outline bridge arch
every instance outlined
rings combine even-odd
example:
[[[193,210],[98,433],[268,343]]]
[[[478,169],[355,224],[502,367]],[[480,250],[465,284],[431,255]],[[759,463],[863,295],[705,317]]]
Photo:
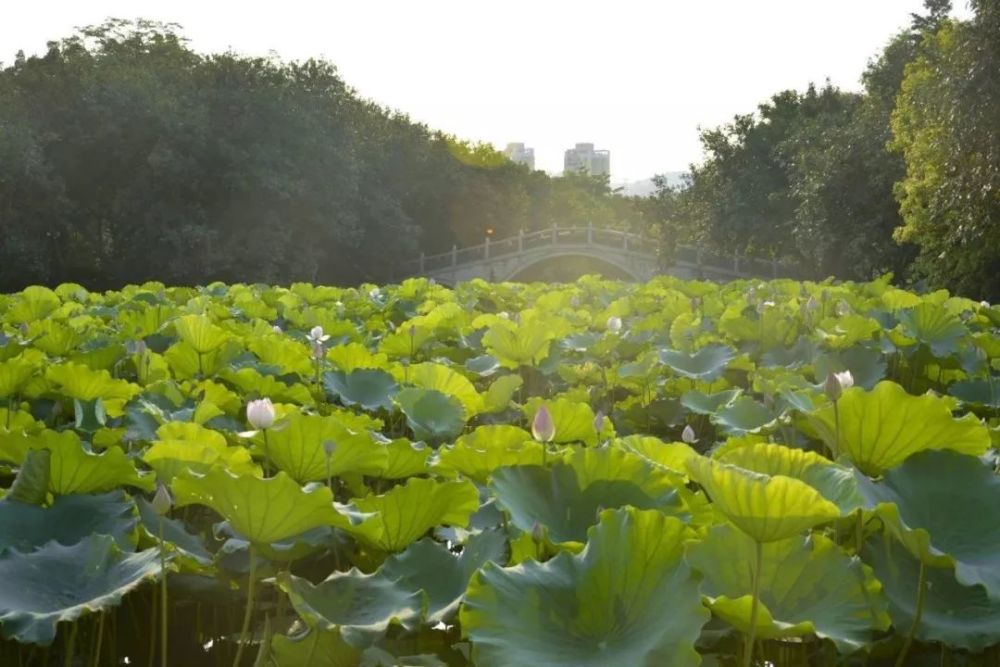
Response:
[[[553,248],[542,254],[523,257],[512,265],[504,267],[503,273],[496,275],[496,280],[507,281],[536,280],[548,280],[552,278],[544,277],[532,278],[532,273],[537,272],[562,260],[583,260],[589,265],[586,270],[578,272],[571,268],[566,273],[571,275],[558,276],[568,281],[589,273],[599,273],[613,279],[623,279],[635,281],[645,281],[651,277],[651,267],[638,267],[606,253],[588,249],[571,249]]]

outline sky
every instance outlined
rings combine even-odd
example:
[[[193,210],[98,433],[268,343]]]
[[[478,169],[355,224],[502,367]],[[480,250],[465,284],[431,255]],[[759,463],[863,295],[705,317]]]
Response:
[[[681,171],[702,158],[697,128],[718,126],[736,114],[749,112],[775,92],[829,79],[837,86],[856,90],[865,65],[923,4],[921,0],[525,0],[486,2],[482,0],[267,0],[53,0],[32,3],[5,1],[0,24],[0,62],[10,62],[19,49],[29,54],[43,52],[47,41],[71,35],[75,27],[96,24],[108,17],[143,18],[179,23],[194,49],[204,52],[229,50],[248,55],[274,54],[285,59],[324,58],[336,64],[343,78],[362,95],[439,130],[502,147],[517,140],[535,148],[537,168],[560,173],[564,149],[583,141],[611,151],[612,182],[642,180],[658,173]]]

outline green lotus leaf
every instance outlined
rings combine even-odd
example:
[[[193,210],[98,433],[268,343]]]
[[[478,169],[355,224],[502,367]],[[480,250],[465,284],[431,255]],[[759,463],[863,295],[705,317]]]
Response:
[[[0,629],[4,637],[23,643],[32,643],[47,646],[53,642],[58,622],[71,622],[88,612],[102,611],[118,605],[124,595],[160,574],[159,552],[155,549],[125,554],[119,549],[112,536],[93,534],[70,547],[54,541],[29,554],[11,550],[0,559],[0,580],[18,584],[0,586]]]
[[[830,521],[840,516],[840,509],[810,486],[800,480],[780,475],[770,476],[702,457],[696,457],[686,460],[690,476],[703,487],[712,500],[715,508],[739,528],[758,542],[765,543],[789,538],[817,525]]]
[[[302,377],[310,377],[314,371],[314,363],[311,357],[309,348],[302,343],[282,334],[274,334],[268,333],[248,341],[247,346],[264,365],[278,369],[282,375],[297,374]]]
[[[11,486],[5,498],[29,505],[44,505],[48,499],[51,475],[51,452],[45,449],[35,449],[27,452]]]
[[[323,383],[328,393],[341,401],[346,406],[359,406],[366,411],[373,411],[381,409],[391,411],[393,407],[392,399],[399,389],[392,375],[379,369],[359,369],[348,373],[335,371],[324,374]]]
[[[831,373],[847,370],[851,372],[855,385],[870,390],[886,377],[888,364],[880,349],[861,346],[855,346],[846,349],[818,356],[813,362],[814,375],[821,381]]]
[[[492,473],[499,467],[517,465],[542,465],[544,458],[543,445],[533,441],[530,433],[518,427],[504,424],[479,426],[470,433],[459,437],[453,445],[440,448],[437,453],[435,467],[442,470],[455,471],[481,484],[487,483]]]
[[[324,486],[305,490],[283,471],[273,477],[265,479],[250,475],[234,475],[222,468],[215,467],[203,474],[186,472],[174,479],[172,485],[177,508],[192,504],[204,505],[213,509],[232,525],[239,533],[255,544],[267,544],[297,535],[321,526],[350,527],[350,519],[336,511],[330,489]]]
[[[684,393],[680,399],[681,404],[690,411],[699,414],[708,415],[712,415],[716,413],[721,409],[729,405],[741,395],[742,389],[737,388],[710,394],[706,394],[698,391],[689,391]]]
[[[817,332],[825,346],[837,350],[847,349],[872,339],[882,328],[879,322],[872,317],[854,313],[850,313],[841,317],[829,317],[820,322],[817,328]]]
[[[523,379],[518,375],[511,374],[499,377],[491,383],[484,396],[484,406],[483,411],[487,413],[494,413],[501,412],[509,407],[514,397],[523,384]]]
[[[207,353],[199,354],[195,348],[184,341],[180,341],[169,347],[163,354],[164,359],[175,377],[181,379],[189,379],[220,375],[227,369],[228,364],[242,352],[242,348],[233,340],[229,339],[221,346]],[[256,372],[253,368],[245,368],[240,370]],[[278,382],[269,376],[267,377],[274,382]],[[228,373],[237,373],[230,369]],[[272,394],[272,398],[279,398]]]
[[[247,367],[236,370],[223,370],[218,373],[219,377],[241,390],[247,396],[270,397],[272,401],[280,403],[290,403],[309,406],[313,405],[315,401],[308,388],[303,383],[287,384],[270,375],[264,375],[252,368]]]
[[[84,332],[64,322],[54,319],[32,321],[28,327],[27,336],[33,339],[33,346],[52,357],[66,357],[86,340],[86,336]]]
[[[851,653],[871,643],[876,632],[888,629],[890,621],[879,585],[869,568],[856,558],[850,557],[833,542],[819,534],[796,536],[763,545],[756,636],[762,639],[773,639],[813,634],[834,641],[842,653]],[[752,538],[730,525],[713,526],[701,541],[692,543],[688,548],[687,559],[691,566],[704,575],[702,590],[713,612],[741,632],[749,632],[753,585],[752,563],[756,560],[756,544]]]
[[[577,550],[586,538],[588,529],[595,524],[600,510],[628,506],[644,509],[662,509],[673,514],[687,514],[688,508],[676,487],[684,482],[675,475],[658,468],[636,455],[617,449],[585,450],[586,459],[579,455],[569,462],[559,462],[547,467],[530,465],[501,468],[495,471],[489,487],[499,504],[510,513],[511,523],[528,534],[538,525],[545,527],[552,542]]]
[[[404,485],[398,486],[381,495],[371,495],[355,500],[354,505],[360,512],[377,513],[372,520],[373,527],[380,528],[360,536],[378,549],[389,552],[401,551],[433,528],[444,524],[468,527],[470,517],[479,507],[479,492],[471,482],[463,481],[440,482],[423,478],[411,478]]]
[[[516,369],[522,366],[531,366],[539,364],[548,357],[550,345],[554,336],[552,331],[547,328],[544,322],[533,320],[517,325],[504,321],[497,322],[489,328],[482,338],[482,343],[486,351],[500,362],[505,368]]]
[[[678,519],[655,512],[629,508],[602,512],[599,523],[589,531],[586,548],[578,556],[563,552],[544,564],[529,560],[507,570],[489,562],[473,577],[460,613],[462,631],[473,641],[475,665],[485,666],[524,667],[542,665],[549,667],[605,667],[609,665],[693,667],[701,663],[693,646],[710,615],[700,602],[698,583],[683,558],[683,542],[693,535]]]
[[[467,360],[464,365],[467,370],[481,377],[487,377],[497,372],[501,367],[499,361],[490,355],[485,354]]]
[[[720,409],[712,418],[713,423],[721,426],[724,431],[734,434],[754,433],[768,428],[773,425],[779,416],[757,401],[747,396],[741,396],[726,406]]]
[[[104,370],[94,370],[81,364],[66,363],[50,366],[46,369],[45,376],[48,381],[54,384],[64,396],[83,401],[92,401],[99,398],[107,405],[129,400],[140,392],[140,388],[126,381],[112,378],[109,372]],[[109,409],[109,415],[114,413]]]
[[[954,567],[957,582],[966,586],[983,585],[992,597],[1000,599],[1000,514],[987,508],[1000,507],[1000,478],[977,458],[948,451],[925,451],[911,457],[901,465],[887,472],[881,481],[874,482],[858,474],[859,489],[865,498],[867,507],[877,510],[887,527],[914,556],[935,567]]]
[[[252,459],[249,451],[241,447],[229,447],[223,438],[220,445],[214,439],[202,440],[174,439],[158,440],[148,447],[142,457],[144,462],[152,468],[161,482],[168,484],[178,475],[187,470],[199,473],[205,473],[214,466],[222,465],[235,474],[260,475],[260,468]]]
[[[263,456],[266,447],[267,455],[274,464],[301,484],[312,481],[326,480],[328,475],[336,476],[345,473],[357,473],[376,476],[386,469],[388,454],[384,446],[376,443],[370,433],[351,429],[337,416],[323,416],[294,413],[285,420],[283,429],[259,433],[253,437],[255,451]],[[324,444],[330,442],[335,446],[329,458],[329,468]]]
[[[21,353],[21,355],[5,361],[0,362],[0,398],[6,399],[17,393],[40,368],[42,361],[42,356],[39,352],[33,354]]]
[[[974,414],[968,414],[956,420],[952,415],[953,400],[930,395],[912,396],[894,382],[880,382],[871,393],[857,387],[847,390],[838,401],[840,416],[840,447],[837,447],[834,405],[828,405],[807,416],[809,424],[832,450],[839,451],[866,475],[877,476],[899,464],[913,454],[926,449],[948,449],[971,455],[982,455],[991,445],[988,430]]]
[[[31,285],[24,289],[10,307],[6,314],[6,318],[13,324],[20,324],[42,319],[60,307],[61,301],[57,294],[49,288],[35,285]]]
[[[417,439],[438,442],[451,439],[461,432],[466,422],[466,416],[463,405],[456,399],[433,389],[407,388],[400,391],[395,398],[407,418],[407,422]]]
[[[939,642],[951,648],[962,649],[977,653],[1000,642],[1000,600],[990,596],[983,586],[966,586],[956,581],[954,569],[926,567],[925,594],[920,622],[916,627],[915,638],[925,642]],[[866,543],[862,553],[864,560],[872,566],[875,575],[882,584],[894,627],[900,632],[906,632],[913,624],[915,614],[920,561],[892,539],[873,536]]]
[[[428,472],[432,450],[421,442],[412,443],[407,438],[398,438],[386,444],[387,459],[386,468],[377,475],[384,479],[402,479],[423,474]]]
[[[338,631],[327,631],[312,627],[305,633],[294,637],[283,635],[273,636],[271,646],[276,667],[358,667],[362,657],[361,650],[345,642]]]
[[[180,340],[187,344],[199,355],[207,354],[221,347],[230,337],[226,331],[214,324],[208,316],[202,315],[185,315],[174,320],[173,325]]]
[[[837,505],[845,515],[857,509],[864,501],[858,490],[858,484],[852,469],[839,466],[817,453],[770,443],[752,443],[745,446],[729,448],[717,456],[719,461],[766,475],[780,475],[797,479],[816,489],[823,497]]]
[[[403,552],[388,558],[379,570],[379,574],[395,582],[396,586],[407,591],[423,591],[427,596],[428,606],[426,612],[425,622],[431,625],[441,622],[449,622],[456,613],[467,589],[471,577],[487,562],[503,563],[506,559],[508,548],[506,538],[500,531],[488,530],[470,536],[460,554],[456,555],[444,545],[429,539],[423,539],[412,544]]]
[[[408,367],[405,381],[420,388],[438,391],[456,399],[461,403],[467,416],[471,418],[483,410],[484,406],[484,399],[477,391],[474,386],[466,377],[446,366],[435,363],[421,363]]]
[[[119,489],[102,495],[73,495],[57,496],[51,506],[45,508],[19,502],[7,496],[0,501],[0,552],[10,548],[25,552],[34,550],[52,541],[65,545],[72,545],[95,533],[112,536],[121,548],[131,550],[137,521],[132,501]]]
[[[164,541],[171,543],[180,555],[200,565],[206,566],[212,564],[213,556],[206,548],[202,538],[188,532],[183,521],[168,518],[160,515],[155,511],[150,502],[141,497],[135,497],[135,503],[138,509],[141,525],[150,536],[158,540],[160,536],[161,521],[163,531],[162,536]]]
[[[140,473],[126,453],[118,447],[112,447],[100,453],[95,453],[72,432],[65,432],[58,437],[49,437],[43,446],[51,453],[50,466],[50,492],[59,495],[95,493],[103,493],[121,486],[131,486],[150,492],[156,482],[150,473]]]
[[[965,403],[969,404],[986,406],[995,409],[1000,409],[1000,379],[973,379],[956,382],[948,387],[948,393]]]
[[[565,398],[560,398],[554,401],[544,401],[538,397],[527,402],[524,408],[524,413],[529,425],[534,419],[535,414],[543,403],[550,412],[555,428],[555,435],[552,442],[561,443],[581,442],[592,447],[597,444],[601,435],[609,437],[614,433],[610,421],[606,419],[601,434],[597,433],[595,426],[595,414],[588,404]]]
[[[316,585],[303,578],[288,574],[279,575],[279,585],[288,595],[294,609],[309,627],[326,631],[338,631],[348,644],[361,647],[368,646],[387,632],[394,624],[410,630],[418,625],[426,610],[427,596],[421,591],[410,592],[398,586],[395,582],[378,574],[364,574],[355,568],[347,572],[336,572],[325,580]]]
[[[345,373],[350,373],[359,369],[380,369],[385,370],[389,368],[388,360],[385,354],[373,353],[364,346],[358,343],[350,343],[343,345],[337,345],[328,349],[326,357],[336,368]]]
[[[693,456],[697,456],[697,452],[688,444],[681,442],[673,442],[667,443],[657,438],[650,436],[633,435],[613,442],[614,446],[636,454],[653,463],[682,475],[686,475],[686,460]]]
[[[732,349],[723,345],[709,345],[692,354],[675,350],[661,350],[659,354],[659,360],[681,376],[698,380],[711,381],[720,377],[728,364],[736,355]]]
[[[935,357],[944,358],[954,354],[958,351],[958,344],[969,332],[958,317],[939,305],[931,303],[922,303],[898,314],[899,328],[903,334],[930,348]]]

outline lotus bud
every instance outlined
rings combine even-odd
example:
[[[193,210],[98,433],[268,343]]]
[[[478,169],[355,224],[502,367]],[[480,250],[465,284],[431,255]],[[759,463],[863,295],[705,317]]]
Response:
[[[596,414],[593,422],[595,430],[599,435],[602,430],[604,425],[605,417],[603,410],[599,410]]]
[[[379,287],[375,287],[370,290],[369,295],[370,299],[379,299],[381,295],[381,291]]]
[[[555,426],[552,415],[547,406],[543,404],[539,408],[534,417],[532,424],[532,434],[536,441],[543,442],[550,442],[554,439],[556,432]]]
[[[323,449],[326,456],[328,458],[332,457],[336,449],[336,445],[332,440],[327,440],[323,442]]]
[[[158,483],[157,488],[151,503],[152,509],[160,516],[164,516],[169,513],[172,506],[172,500],[169,491],[165,485]]]
[[[682,442],[689,444],[693,444],[697,442],[696,434],[694,430],[691,425],[686,425],[682,432],[681,436]]]
[[[275,409],[269,397],[262,399],[250,401],[247,406],[246,412],[247,420],[254,429],[261,430],[269,428],[273,425],[276,417]]]
[[[815,312],[819,307],[819,303],[813,294],[811,295],[805,304],[805,309],[809,312]]]
[[[836,306],[835,311],[838,316],[845,316],[851,312],[851,307],[847,302],[843,300],[839,300]]]
[[[623,327],[623,323],[621,317],[613,316],[608,318],[606,325],[608,331],[615,334],[620,333]]]
[[[408,334],[410,338],[414,338],[416,335],[417,331],[417,327],[415,325],[411,325],[408,329]]]
[[[282,328],[278,325],[276,324],[272,326],[272,330],[273,332],[278,334],[282,334],[283,332]]]
[[[991,308],[991,305],[989,301],[984,300],[979,303],[979,306],[982,308],[987,309]]]
[[[839,373],[830,373],[827,377],[824,386],[824,390],[827,396],[833,401],[838,401],[844,390],[853,386],[854,382],[852,374],[848,371],[844,371]]]
[[[322,341],[314,340],[311,343],[311,349],[312,355],[314,359],[322,359],[325,353],[325,349]]]
[[[501,311],[496,315],[500,318],[504,320],[510,320],[510,314],[506,311]]]
[[[536,522],[532,525],[531,532],[531,536],[533,541],[537,543],[541,543],[544,539],[544,529],[540,522]]]

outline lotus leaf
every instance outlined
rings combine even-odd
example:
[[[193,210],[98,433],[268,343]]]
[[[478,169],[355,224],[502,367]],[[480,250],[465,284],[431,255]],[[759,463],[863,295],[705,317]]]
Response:
[[[93,533],[112,536],[121,548],[131,550],[133,545],[134,530],[137,520],[133,503],[122,491],[117,490],[100,495],[73,495],[57,496],[50,507],[44,507],[22,503],[7,497],[0,501],[0,552],[12,548],[23,552],[32,551],[54,541],[64,545],[72,545],[85,539]]]
[[[417,439],[438,442],[452,438],[460,433],[466,422],[466,415],[462,404],[455,398],[431,389],[405,388],[397,394],[396,399],[407,418],[407,422]]]
[[[363,409],[369,411],[382,410],[391,410],[393,406],[392,398],[398,391],[398,387],[392,375],[379,369],[358,369],[347,373],[340,371],[329,372],[324,375],[324,385],[328,393],[336,397],[346,406],[358,405]]]
[[[611,665],[686,667],[699,665],[701,659],[693,647],[709,614],[700,603],[698,583],[683,558],[683,542],[692,534],[679,520],[657,512],[628,509],[602,512],[598,525],[590,529],[585,549],[578,556],[563,552],[545,563],[529,561],[508,569],[489,563],[473,577],[460,613],[462,631],[473,640],[475,664],[485,666],[605,667]]]
[[[697,380],[711,381],[721,376],[729,362],[735,358],[735,353],[731,348],[721,345],[709,345],[692,354],[674,350],[661,350],[659,356],[660,362],[668,366],[676,373],[681,376]]]
[[[531,439],[531,434],[519,427],[503,424],[476,427],[474,431],[458,438],[454,445],[439,448],[435,465],[438,469],[455,471],[479,483],[485,484],[496,469],[504,466],[536,464],[541,465],[544,459],[543,446]]]

